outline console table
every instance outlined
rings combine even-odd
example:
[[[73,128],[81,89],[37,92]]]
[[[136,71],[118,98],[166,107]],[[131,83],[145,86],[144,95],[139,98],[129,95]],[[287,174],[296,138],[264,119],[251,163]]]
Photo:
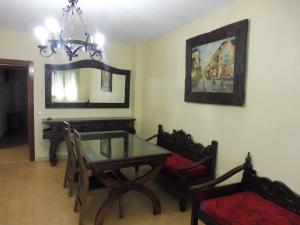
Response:
[[[49,160],[52,166],[56,166],[57,162],[56,152],[60,142],[64,140],[63,130],[64,128],[63,121],[68,122],[71,126],[71,128],[75,129],[80,132],[108,131],[109,130],[124,130],[130,133],[135,134],[134,123],[135,119],[130,117],[109,117],[107,118],[102,117],[98,118],[55,118],[53,119],[49,118],[41,121],[49,127],[43,130],[43,139],[49,139],[50,141],[49,156]]]

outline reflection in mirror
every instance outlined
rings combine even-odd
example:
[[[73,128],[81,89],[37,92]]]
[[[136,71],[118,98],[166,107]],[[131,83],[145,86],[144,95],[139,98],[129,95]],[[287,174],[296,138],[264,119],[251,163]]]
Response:
[[[52,85],[51,94],[52,98],[52,102],[58,103],[68,102],[89,103],[87,102],[94,103],[102,102],[105,103],[123,103],[125,100],[125,76],[111,73],[105,71],[92,68],[79,68],[81,69],[67,70],[62,71],[58,70],[52,72],[51,77]]]
[[[117,159],[125,157],[128,157],[128,148],[129,150],[128,143],[128,135],[125,133],[121,133],[117,134],[116,132],[116,137],[108,138],[101,138],[101,137],[89,140],[84,140],[84,148],[89,149],[95,157],[103,159]]]
[[[72,63],[55,65],[45,64],[45,94],[46,108],[129,108],[130,77],[130,71],[114,68],[101,62],[90,60],[83,60]]]

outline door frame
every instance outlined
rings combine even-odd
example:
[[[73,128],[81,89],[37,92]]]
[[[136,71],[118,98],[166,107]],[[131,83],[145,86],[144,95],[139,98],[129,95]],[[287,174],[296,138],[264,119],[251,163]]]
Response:
[[[29,153],[29,157],[30,161],[34,161],[35,159],[35,145],[34,124],[34,74],[33,61],[18,60],[10,59],[1,59],[0,57],[0,68],[3,69],[18,69],[27,70],[27,106],[28,116],[27,121],[28,119],[28,131]]]

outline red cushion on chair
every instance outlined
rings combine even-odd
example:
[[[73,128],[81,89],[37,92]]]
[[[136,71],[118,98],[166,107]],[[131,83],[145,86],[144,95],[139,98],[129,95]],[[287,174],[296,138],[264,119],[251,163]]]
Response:
[[[300,216],[287,210],[276,204],[252,192],[242,192],[226,196],[202,201],[201,204],[201,209],[213,218],[223,225],[300,225]]]
[[[190,165],[194,163],[195,162],[190,159],[186,158],[178,154],[173,153],[172,156],[168,157],[164,166],[164,168],[171,172],[172,172],[177,175],[179,175],[178,171],[175,170],[177,170],[185,167]],[[203,165],[199,165],[199,166],[193,169],[190,169],[188,172],[188,176],[192,176],[201,175],[205,174],[206,170],[206,167]]]

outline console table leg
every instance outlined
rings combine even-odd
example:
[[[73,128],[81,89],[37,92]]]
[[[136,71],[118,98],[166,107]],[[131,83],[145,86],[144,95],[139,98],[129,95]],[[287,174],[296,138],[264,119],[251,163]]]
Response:
[[[57,159],[56,152],[60,142],[61,141],[53,139],[51,140],[50,141],[49,156],[49,160],[51,164],[51,166],[56,166],[57,162]]]

